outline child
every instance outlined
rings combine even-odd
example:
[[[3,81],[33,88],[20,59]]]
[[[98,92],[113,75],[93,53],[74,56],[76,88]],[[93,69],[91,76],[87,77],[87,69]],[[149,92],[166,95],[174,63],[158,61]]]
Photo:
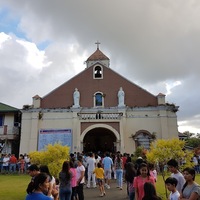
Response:
[[[150,173],[148,167],[146,163],[141,163],[138,169],[138,176],[134,178],[133,184],[135,189],[135,199],[138,200],[142,200],[142,199],[144,196],[144,184],[147,182],[151,182],[154,186],[155,184],[155,182],[154,177],[150,176]]]
[[[182,173],[179,172],[178,167],[178,162],[174,159],[172,159],[168,161],[167,164],[170,172],[172,173],[171,176],[172,177],[176,178],[178,182],[176,188],[180,194],[182,187],[183,189],[183,186],[185,182],[185,180],[182,174]]]
[[[99,189],[101,194],[100,195],[102,198],[105,194],[106,195],[103,183],[104,175],[104,170],[101,165],[101,163],[97,163],[97,167],[94,169],[93,173],[97,174],[96,175],[97,183],[99,185]]]
[[[168,177],[165,181],[166,186],[169,191],[170,191],[169,200],[179,200],[180,194],[176,188],[178,182],[176,178],[170,177]]]
[[[157,182],[157,172],[155,168],[154,169],[154,164],[150,163],[147,165],[149,166],[150,174],[153,178],[154,176],[155,182]]]
[[[146,182],[144,185],[144,198],[143,196],[142,200],[161,200],[161,198],[157,196],[155,186],[150,182]]]

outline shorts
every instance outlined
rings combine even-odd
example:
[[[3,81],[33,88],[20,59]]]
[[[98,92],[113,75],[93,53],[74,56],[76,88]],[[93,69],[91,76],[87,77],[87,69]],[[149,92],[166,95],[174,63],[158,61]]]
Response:
[[[102,184],[100,185],[102,185],[103,183],[103,179],[97,178],[96,180],[98,185]]]
[[[105,179],[111,179],[111,169],[105,169],[104,171]]]

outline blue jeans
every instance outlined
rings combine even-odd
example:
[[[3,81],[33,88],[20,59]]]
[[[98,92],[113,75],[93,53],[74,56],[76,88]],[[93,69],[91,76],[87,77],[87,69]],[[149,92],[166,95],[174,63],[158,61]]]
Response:
[[[10,164],[9,167],[9,171],[10,173],[13,172],[15,173],[16,171],[16,164]]]
[[[116,176],[117,182],[117,186],[122,187],[123,183],[123,170],[121,169],[116,169]]]
[[[59,200],[71,200],[72,189],[70,188],[60,188],[59,193]]]

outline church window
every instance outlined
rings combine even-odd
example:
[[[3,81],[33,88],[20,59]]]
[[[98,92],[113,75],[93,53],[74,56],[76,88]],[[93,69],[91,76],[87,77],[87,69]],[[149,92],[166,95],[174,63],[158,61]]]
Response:
[[[1,128],[4,124],[4,115],[0,114],[0,126]]]
[[[95,66],[94,69],[94,79],[102,79],[103,77],[103,70],[101,66]]]
[[[95,92],[94,99],[94,107],[100,107],[104,106],[104,100],[103,93],[99,92],[97,92],[96,94]]]
[[[153,139],[152,138],[147,132],[141,132],[134,138],[136,145],[136,147],[141,146],[142,146],[146,149],[150,149],[150,144]]]

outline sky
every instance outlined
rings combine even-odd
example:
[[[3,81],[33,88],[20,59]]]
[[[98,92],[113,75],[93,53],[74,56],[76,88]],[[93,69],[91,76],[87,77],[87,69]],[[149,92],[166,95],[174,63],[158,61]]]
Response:
[[[99,40],[101,51],[110,58],[110,68],[151,93],[155,95],[162,93],[166,95],[166,101],[180,107],[177,113],[178,131],[183,132],[200,133],[200,91],[199,87],[200,83],[200,7],[200,0],[126,0],[122,1],[116,0],[84,0],[79,1],[69,0],[36,0],[32,1],[22,0],[0,0],[0,102],[22,109],[23,105],[32,104],[32,97],[37,94],[42,97],[71,78],[85,69],[84,61],[97,49],[95,42]]]

